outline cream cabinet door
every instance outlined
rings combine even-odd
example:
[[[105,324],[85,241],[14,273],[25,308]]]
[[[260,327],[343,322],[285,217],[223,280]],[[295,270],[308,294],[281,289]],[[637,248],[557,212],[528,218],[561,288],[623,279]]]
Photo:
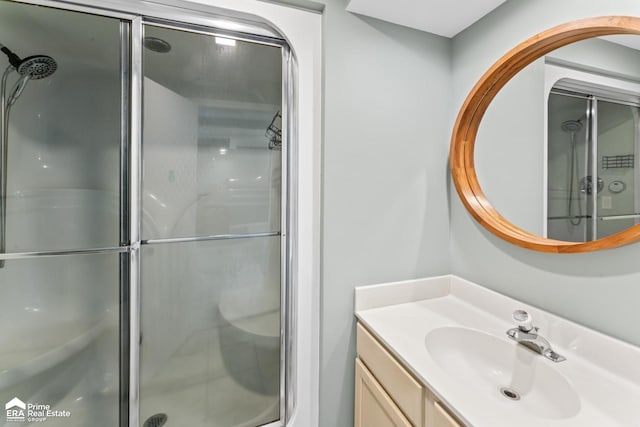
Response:
[[[354,427],[413,427],[407,419],[378,382],[359,359],[356,358],[355,387],[355,420]]]
[[[461,427],[463,426],[449,414],[443,407],[439,402],[435,402],[433,408],[434,408],[433,427]]]
[[[360,324],[357,325],[357,354],[359,359],[367,368],[386,392],[393,400],[408,420],[415,426],[423,426],[424,387],[413,378],[407,371],[379,341]]]

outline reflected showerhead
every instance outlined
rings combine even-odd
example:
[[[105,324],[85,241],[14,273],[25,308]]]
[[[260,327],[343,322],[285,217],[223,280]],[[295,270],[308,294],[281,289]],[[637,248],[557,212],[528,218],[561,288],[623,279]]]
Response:
[[[162,39],[155,37],[149,37],[143,37],[143,44],[145,48],[154,52],[161,53],[167,53],[171,51],[172,47],[168,42]]]
[[[561,129],[565,132],[570,133],[574,133],[578,132],[582,129],[582,125],[583,126],[581,122],[577,120],[568,120],[564,122],[563,122],[561,126]]]
[[[18,73],[23,76],[29,75],[31,80],[36,80],[46,78],[52,75],[57,69],[57,62],[52,58],[45,55],[36,55],[25,58],[21,61],[17,68]]]

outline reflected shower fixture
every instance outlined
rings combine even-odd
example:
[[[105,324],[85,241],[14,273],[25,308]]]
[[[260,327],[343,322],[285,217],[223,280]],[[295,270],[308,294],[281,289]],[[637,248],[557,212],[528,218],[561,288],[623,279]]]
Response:
[[[569,186],[567,206],[567,217],[570,223],[574,226],[580,225],[582,218],[582,207],[579,200],[577,200],[578,210],[576,217],[572,213],[573,209],[574,195],[577,178],[577,172],[576,165],[577,161],[576,140],[576,133],[580,132],[583,126],[581,120],[567,120],[562,123],[561,126],[562,131],[570,134],[571,150],[571,154],[569,180]],[[580,194],[576,192],[575,197],[579,198]]]
[[[580,179],[580,192],[587,195],[592,195],[594,190],[594,185],[592,175],[588,175]],[[597,182],[596,187],[596,194],[601,192],[604,188],[604,181],[602,177],[598,177],[596,181]]]
[[[8,159],[8,127],[11,108],[22,94],[30,80],[40,80],[51,76],[57,69],[57,62],[48,55],[35,55],[22,59],[4,45],[0,44],[0,50],[8,57],[9,65],[2,76],[0,91],[0,165],[2,169],[0,173],[0,253],[6,253],[6,206]],[[20,75],[7,97],[7,85],[9,76],[14,70]],[[4,267],[5,261],[0,259],[0,268]]]
[[[582,128],[582,122],[579,120],[567,120],[562,123],[561,128],[564,132],[571,133],[575,133],[579,132]]]
[[[166,53],[170,52],[172,48],[171,44],[164,40],[160,38],[148,36],[143,38],[143,46],[147,49],[154,52],[159,53]]]

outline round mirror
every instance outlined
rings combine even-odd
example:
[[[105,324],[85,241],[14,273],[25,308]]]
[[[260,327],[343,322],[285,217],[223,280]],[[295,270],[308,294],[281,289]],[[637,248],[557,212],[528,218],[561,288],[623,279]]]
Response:
[[[640,169],[636,160],[640,155],[640,18],[612,16],[580,20],[556,27],[535,36],[516,47],[497,62],[478,82],[463,105],[453,132],[451,151],[451,171],[456,188],[466,207],[483,226],[496,235],[519,246],[547,252],[585,252],[628,244],[640,238]]]

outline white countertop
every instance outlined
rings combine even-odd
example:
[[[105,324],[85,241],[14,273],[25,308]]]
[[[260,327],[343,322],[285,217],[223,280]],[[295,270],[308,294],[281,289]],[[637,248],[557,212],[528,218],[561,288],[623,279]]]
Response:
[[[381,341],[466,424],[479,427],[574,426],[578,427],[640,426],[640,348],[610,337],[502,295],[455,276],[442,276],[433,278],[356,288],[356,317]],[[442,367],[442,362],[435,361],[425,343],[430,332],[443,327],[465,328],[493,336],[502,349],[508,348],[512,355],[525,355],[532,376],[548,374],[566,380],[567,385],[578,395],[568,413],[558,415],[553,409],[543,408],[523,391],[521,401],[511,401],[500,395],[498,389],[488,388],[473,375],[464,377]],[[511,316],[515,309],[524,309],[532,315],[534,324],[540,328],[539,334],[548,340],[555,351],[566,357],[566,361],[555,363],[524,348],[507,337],[505,332],[515,326]],[[468,343],[463,340],[454,344],[463,350]],[[546,396],[553,407],[555,396]],[[473,353],[473,345],[469,345],[469,352]],[[545,381],[535,377],[532,381]]]

